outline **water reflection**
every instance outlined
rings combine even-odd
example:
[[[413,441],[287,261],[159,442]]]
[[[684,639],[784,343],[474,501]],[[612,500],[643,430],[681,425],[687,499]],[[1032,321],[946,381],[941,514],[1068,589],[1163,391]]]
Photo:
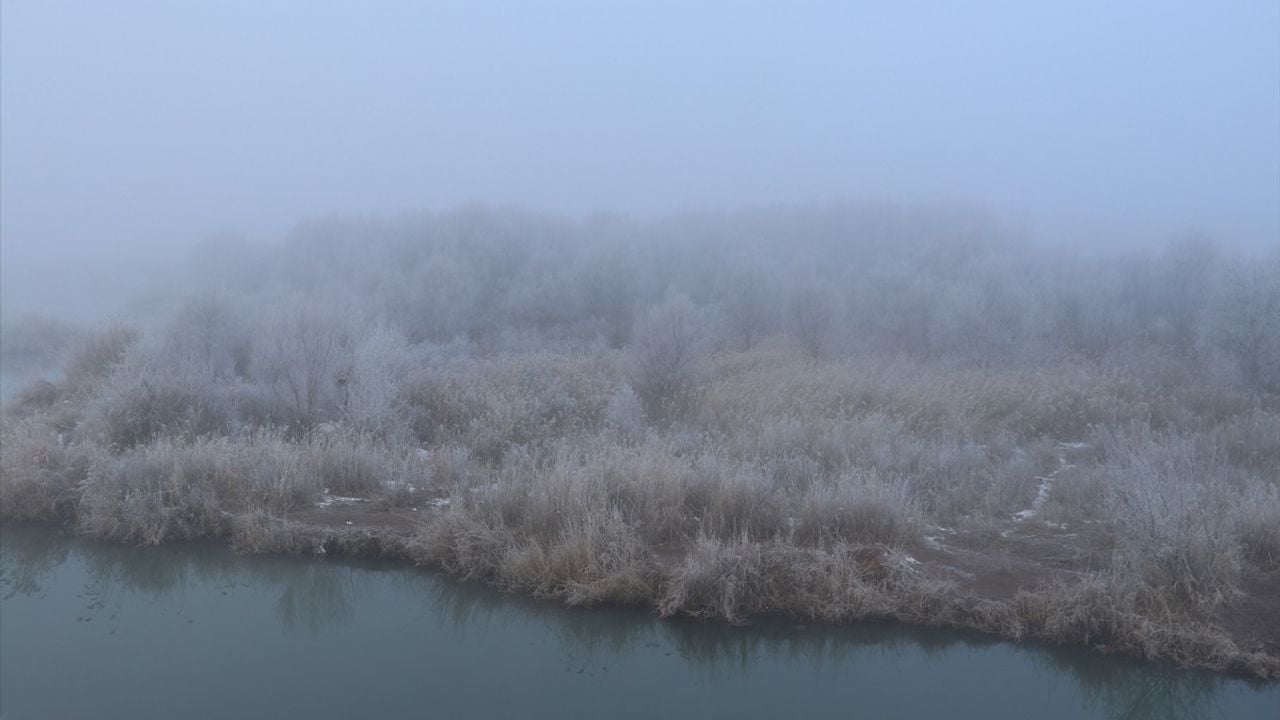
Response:
[[[354,615],[354,605],[361,589],[350,573],[335,573],[314,565],[307,565],[285,574],[283,578],[277,576],[275,581],[281,588],[275,607],[277,615],[285,629],[293,630],[299,623],[313,631],[332,625],[342,625],[350,622]]]
[[[6,599],[17,594],[43,596],[48,579],[67,560],[75,543],[74,539],[60,531],[35,531],[25,528],[6,528],[0,529],[0,593]]]
[[[1222,676],[1205,673],[1178,672],[1157,668],[1125,658],[1113,658],[1110,663],[1091,662],[1089,657],[1076,653],[1044,653],[1050,670],[1065,670],[1073,677],[1089,709],[1111,718],[1127,720],[1158,720],[1162,718],[1189,718],[1208,717],[1214,706],[1214,700],[1226,680]]]
[[[318,633],[354,623],[364,598],[375,592],[390,593],[418,619],[425,619],[459,636],[515,634],[530,627],[542,627],[557,642],[567,670],[583,673],[602,671],[630,656],[675,656],[704,683],[714,684],[750,675],[761,667],[784,663],[812,673],[857,673],[859,668],[892,663],[911,673],[912,662],[963,662],[964,652],[1011,652],[1046,676],[1070,677],[1077,696],[1094,715],[1115,718],[1194,718],[1209,715],[1222,692],[1247,687],[1241,680],[1207,673],[1178,671],[1151,664],[1100,656],[1077,649],[1003,643],[985,635],[882,624],[840,628],[799,626],[792,622],[767,620],[747,629],[687,621],[660,622],[641,611],[613,608],[577,611],[401,567],[310,558],[238,557],[219,547],[201,544],[142,549],[86,542],[45,527],[9,526],[0,531],[0,595],[46,597],[66,562],[79,562],[88,580],[78,596],[84,599],[83,620],[114,611],[137,595],[174,600],[183,608],[187,595],[267,593],[279,625],[289,632]]]
[[[119,606],[123,595],[135,594],[158,598],[179,597],[206,586],[223,596],[244,588],[268,588],[276,598],[274,605],[276,617],[287,631],[300,627],[313,631],[350,622],[363,587],[355,578],[361,569],[348,565],[318,563],[289,558],[241,558],[207,542],[141,549],[127,546],[82,541],[66,531],[34,526],[5,527],[0,535],[0,594],[44,595],[46,585],[62,565],[73,556],[82,563],[88,580],[77,596],[86,599],[84,620],[90,620],[102,610]]]
[[[1187,671],[1124,658],[1102,656],[1080,649],[1034,644],[1015,645],[986,634],[906,626],[889,623],[843,627],[807,626],[780,620],[766,620],[745,628],[729,628],[720,624],[678,620],[657,622],[645,613],[617,608],[595,608],[588,612],[569,612],[555,603],[531,601],[456,582],[415,582],[440,618],[460,631],[519,623],[539,623],[550,627],[564,646],[564,654],[586,667],[606,665],[611,658],[644,649],[670,649],[704,680],[714,682],[750,672],[766,658],[804,665],[814,673],[850,671],[867,661],[905,663],[909,653],[922,652],[929,657],[941,657],[958,649],[975,650],[1000,647],[1019,653],[1045,673],[1071,676],[1091,714],[1121,720],[1207,718],[1226,682],[1275,689],[1275,684],[1258,683],[1211,673]]]

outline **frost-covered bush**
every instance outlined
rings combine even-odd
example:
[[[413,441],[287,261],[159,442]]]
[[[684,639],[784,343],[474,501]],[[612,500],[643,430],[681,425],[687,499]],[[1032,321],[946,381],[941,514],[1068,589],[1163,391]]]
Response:
[[[95,451],[91,444],[68,444],[61,432],[38,418],[7,418],[0,429],[0,516],[20,520],[73,519],[80,500],[81,484],[88,475],[90,458]]]
[[[629,385],[622,385],[610,397],[605,412],[607,426],[616,432],[621,440],[625,442],[634,443],[643,438],[645,431],[645,417],[644,408],[639,398]]]
[[[402,405],[401,386],[419,361],[417,352],[396,332],[384,327],[376,327],[356,341],[352,351],[350,374],[342,401],[342,415],[345,422],[358,432],[369,433],[385,438],[400,438],[409,431],[408,417]]]
[[[236,515],[253,510],[284,512],[314,496],[313,483],[302,470],[296,449],[270,433],[260,433],[233,441],[224,438],[189,441],[163,439],[119,455],[93,454],[83,486],[77,521],[82,530],[94,536],[147,544],[230,533]]]
[[[403,401],[414,437],[425,443],[464,442],[482,462],[497,462],[509,448],[598,428],[602,422],[611,373],[607,366],[591,360],[552,353],[467,362],[452,362],[417,373],[403,391]]]
[[[1239,265],[1229,268],[1216,291],[1211,310],[1212,325],[1209,334],[1211,343],[1227,356],[1246,385],[1280,392],[1280,269],[1280,255],[1271,255],[1266,262],[1250,266]]]
[[[94,385],[107,377],[112,370],[124,360],[130,350],[140,338],[140,333],[134,328],[117,324],[94,330],[87,337],[83,338],[73,350],[64,369],[64,376],[67,386],[77,391],[87,391],[92,389]]]
[[[115,452],[145,445],[159,438],[172,437],[192,438],[222,436],[230,431],[233,420],[232,409],[220,389],[205,377],[181,376],[165,370],[154,370],[151,364],[140,357],[101,385],[97,393],[86,403],[83,420],[77,429],[77,434]]]
[[[820,282],[811,280],[793,288],[788,301],[789,328],[801,349],[812,358],[822,358],[831,349],[835,327],[841,320],[838,300],[833,289]]]
[[[682,295],[673,295],[662,303],[650,309],[639,324],[632,339],[631,358],[631,384],[651,420],[661,425],[688,414],[696,402],[696,390],[702,374],[703,332],[697,312],[689,299]]]
[[[337,417],[346,399],[351,378],[353,341],[350,324],[343,312],[299,305],[287,305],[276,309],[266,318],[257,333],[260,341],[253,344],[252,376],[272,391],[276,400],[288,414],[294,427],[300,429]]]
[[[166,329],[162,343],[163,352],[168,354],[167,362],[173,367],[181,368],[187,372],[203,374],[216,379],[247,376],[252,355],[252,333],[241,308],[234,307],[232,302],[220,296],[211,294],[193,297],[180,307]]]
[[[1220,465],[1197,449],[1192,438],[1154,435],[1136,428],[1113,442],[1107,461],[1099,468],[1108,491],[1106,513],[1119,540],[1119,559],[1153,585],[1164,587],[1184,603],[1211,607],[1231,598],[1238,588],[1242,560],[1239,530],[1240,491],[1229,482]]]
[[[333,495],[366,498],[384,491],[386,487],[400,478],[395,462],[399,453],[368,436],[342,434],[329,437],[314,433],[302,448],[302,475],[309,486]]]

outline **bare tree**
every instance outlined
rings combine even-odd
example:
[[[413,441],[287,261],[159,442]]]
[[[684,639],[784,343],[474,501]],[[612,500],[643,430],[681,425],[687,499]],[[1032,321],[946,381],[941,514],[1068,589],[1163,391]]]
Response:
[[[814,358],[822,357],[828,352],[835,313],[836,301],[829,289],[816,282],[811,282],[795,288],[791,295],[789,305],[792,333],[805,353]]]
[[[1235,363],[1243,381],[1257,387],[1280,391],[1280,256],[1274,256],[1261,266],[1246,267],[1239,265],[1229,270],[1214,306],[1213,338],[1217,347],[1226,353]]]
[[[377,327],[363,336],[352,348],[350,378],[341,397],[345,422],[358,431],[372,433],[379,436],[391,436],[408,428],[400,406],[398,382],[409,374],[413,355],[411,348],[401,335],[385,327]]]
[[[1169,339],[1172,345],[1181,352],[1188,353],[1195,348],[1202,315],[1208,303],[1212,287],[1213,269],[1217,256],[1216,248],[1204,237],[1192,236],[1171,244],[1162,259],[1164,302]]]
[[[723,308],[729,332],[739,348],[744,351],[752,349],[759,340],[768,330],[771,323],[771,312],[769,280],[757,267],[739,271],[731,276],[724,291]]]
[[[587,270],[583,283],[583,291],[586,301],[584,306],[604,324],[610,347],[623,347],[631,337],[637,299],[637,292],[633,274],[628,272],[619,260],[609,260]]]
[[[295,428],[305,429],[324,418],[334,416],[345,403],[352,364],[352,343],[345,322],[335,313],[325,313],[312,308],[301,307],[284,311],[269,320],[255,358],[255,374],[269,386],[278,400],[285,405]]]
[[[251,342],[248,329],[226,301],[213,293],[189,299],[179,310],[170,324],[164,343],[174,362],[206,372],[217,378],[247,375],[251,351]]]
[[[697,331],[694,306],[685,295],[671,295],[662,303],[650,309],[636,329],[631,351],[633,367],[633,387],[644,406],[647,415],[656,423],[665,424],[690,408],[697,380],[699,356],[699,335]]]

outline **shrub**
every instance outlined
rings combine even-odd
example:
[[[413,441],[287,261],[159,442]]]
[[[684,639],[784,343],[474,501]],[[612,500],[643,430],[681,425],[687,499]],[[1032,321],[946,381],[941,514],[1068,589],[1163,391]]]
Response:
[[[327,437],[315,433],[303,448],[303,472],[312,486],[325,489],[327,493],[342,496],[367,497],[380,493],[393,477],[389,461],[391,453],[388,448],[375,442],[369,436],[356,436],[340,435]]]
[[[249,511],[284,512],[317,494],[299,468],[297,454],[276,435],[258,434],[233,441],[225,438],[188,441],[161,439],[119,455],[95,454],[83,487],[77,520],[81,531],[94,536],[144,544],[157,544],[169,540],[228,535],[234,528],[235,516]]]
[[[1238,530],[1245,558],[1256,566],[1267,569],[1280,568],[1280,488],[1275,483],[1253,482],[1239,501],[1240,515],[1238,522]]]
[[[795,528],[797,542],[807,545],[828,545],[845,542],[866,544],[909,545],[917,542],[923,525],[919,511],[904,478],[882,478],[873,473],[848,474],[831,485],[807,495]]]
[[[28,385],[19,392],[11,403],[6,403],[6,409],[18,416],[27,415],[48,409],[64,397],[63,389],[54,383],[44,380],[37,380]]]
[[[72,390],[84,392],[91,389],[104,379],[118,365],[124,360],[131,347],[135,345],[140,337],[140,333],[132,328],[122,325],[112,325],[91,332],[72,352],[64,371],[65,381]]]
[[[1154,586],[1167,588],[1173,598],[1190,606],[1211,608],[1230,598],[1238,591],[1241,555],[1230,507],[1238,495],[1224,480],[1220,472],[1184,438],[1153,435],[1138,429],[1127,434],[1098,471],[1104,473],[1109,491],[1107,513],[1120,542],[1117,561],[1135,571]]]
[[[162,342],[169,366],[215,378],[247,377],[252,351],[252,338],[247,324],[228,301],[216,295],[209,294],[191,298],[181,306],[170,323]]]
[[[178,437],[189,438],[224,435],[230,427],[231,418],[229,409],[217,393],[218,389],[191,379],[169,377],[137,368],[112,380],[101,393],[87,405],[85,420],[80,432],[106,448],[118,452],[145,445],[161,437]]]
[[[273,391],[276,399],[286,411],[295,430],[302,431],[318,423],[336,418],[343,404],[351,377],[352,351],[351,333],[346,319],[339,314],[325,314],[312,307],[297,306],[282,308],[266,319],[261,342],[254,344],[253,375]]]
[[[80,498],[81,485],[88,475],[92,449],[82,445],[68,445],[56,429],[35,419],[5,420],[0,433],[0,518],[15,520],[68,520],[74,518]]]
[[[677,418],[686,416],[693,407],[696,400],[695,394],[701,371],[699,330],[692,303],[684,295],[672,295],[661,304],[650,309],[635,332],[631,347],[632,386],[651,420],[660,425],[665,425]]]
[[[207,458],[199,458],[207,462],[192,464],[184,448],[163,442],[116,458],[104,458],[94,464],[86,484],[79,521],[81,530],[96,537],[143,544],[157,544],[174,539],[186,539],[224,533],[229,527],[229,521],[218,502],[217,474]]]
[[[832,338],[832,332],[836,319],[838,303],[832,293],[824,286],[816,282],[793,289],[789,302],[790,329],[801,349],[811,358],[821,358],[828,352]]]

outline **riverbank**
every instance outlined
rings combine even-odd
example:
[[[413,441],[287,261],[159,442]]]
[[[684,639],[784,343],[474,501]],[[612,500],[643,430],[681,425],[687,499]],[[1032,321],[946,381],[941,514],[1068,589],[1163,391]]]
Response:
[[[1095,651],[1269,680],[1280,679],[1280,636],[1275,623],[1280,573],[1258,578],[1234,604],[1207,620],[1178,612],[1150,593],[1112,573],[1085,574],[1069,568],[1053,568],[1051,558],[1028,552],[1018,558],[1000,551],[1032,545],[1038,533],[1028,529],[1007,544],[983,553],[960,549],[963,542],[920,549],[916,554],[883,546],[849,546],[820,551],[801,551],[774,545],[703,547],[683,556],[674,553],[644,559],[643,571],[587,570],[604,558],[580,557],[581,567],[559,575],[528,571],[523,563],[482,564],[476,558],[478,537],[442,531],[440,524],[452,524],[447,507],[423,509],[385,507],[382,503],[348,502],[298,511],[282,517],[256,513],[231,518],[225,540],[237,553],[312,555],[401,561],[483,581],[501,591],[526,593],[579,606],[618,605],[646,607],[662,617],[685,616],[743,625],[768,615],[826,624],[887,620],[928,627],[973,629],[1012,641],[1028,640],[1087,647]],[[510,556],[514,547],[486,551]]]
[[[663,616],[683,615],[742,624],[765,614],[829,623],[893,620],[918,625],[981,630],[1012,641],[1025,639],[1086,646],[1098,651],[1269,679],[1280,679],[1280,572],[1255,579],[1237,600],[1211,618],[1198,619],[1169,607],[1159,597],[1112,572],[1081,570],[1089,562],[1063,563],[1063,552],[1084,550],[1061,542],[1063,534],[1030,525],[982,552],[966,549],[966,538],[907,551],[880,545],[850,545],[823,550],[804,550],[773,544],[710,545],[644,560],[645,572],[586,568],[605,564],[604,558],[576,558],[587,567],[567,571],[550,557],[532,573],[519,562],[485,563],[476,559],[475,537],[455,529],[441,530],[434,520],[420,526],[414,514],[369,507],[307,510],[284,519],[256,519],[232,536],[232,546],[243,552],[312,552],[397,558],[487,582],[501,589],[558,599],[572,605],[615,603],[646,606]],[[513,547],[487,551],[509,556]]]
[[[519,355],[422,365],[405,371],[388,390],[393,414],[381,432],[348,419],[296,425],[277,421],[264,397],[238,379],[208,385],[149,369],[154,357],[125,332],[96,338],[58,383],[36,383],[6,405],[0,433],[0,520],[57,520],[92,538],[146,545],[219,537],[241,552],[317,553],[391,557],[571,605],[616,604],[646,607],[658,614],[741,623],[780,614],[822,624],[878,620],[978,629],[1011,639],[1031,638],[1263,678],[1280,678],[1280,487],[1280,396],[1194,381],[1194,368],[1170,360],[1162,375],[1147,362],[1072,362],[1038,368],[970,368],[881,357],[815,361],[780,346],[712,355],[675,416],[653,419],[626,380],[627,357],[609,352]]]

